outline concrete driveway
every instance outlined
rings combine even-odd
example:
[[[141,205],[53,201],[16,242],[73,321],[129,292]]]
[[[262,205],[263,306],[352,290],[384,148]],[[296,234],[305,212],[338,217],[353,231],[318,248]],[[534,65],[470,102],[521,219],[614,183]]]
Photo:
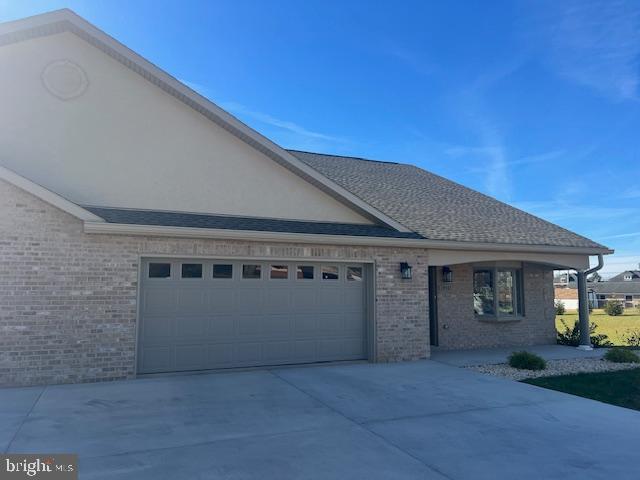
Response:
[[[431,361],[397,364],[360,364],[156,378],[119,382],[0,390],[0,448],[13,452],[67,452],[80,454],[80,479],[159,479],[214,478],[237,479],[465,479],[638,479],[637,449],[640,438],[640,413],[485,375]]]

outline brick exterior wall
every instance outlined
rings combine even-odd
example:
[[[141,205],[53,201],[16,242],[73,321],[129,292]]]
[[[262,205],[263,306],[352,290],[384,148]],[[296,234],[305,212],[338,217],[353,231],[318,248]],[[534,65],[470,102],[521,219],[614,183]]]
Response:
[[[333,259],[375,262],[375,360],[382,362],[420,359],[429,357],[427,274],[428,251],[419,249],[337,246],[111,235],[86,235],[79,220],[0,180],[0,385],[21,385],[101,381],[135,377],[135,365],[138,277],[140,257],[144,255],[308,259],[322,260]],[[552,270],[533,264],[524,264],[525,319],[517,322],[490,323],[478,321],[473,314],[472,265],[453,265],[454,282],[448,285],[438,282],[439,345],[446,349],[554,343],[555,337]],[[399,263],[407,260],[413,267],[413,280],[400,280]]]
[[[0,385],[21,385],[101,381],[135,377],[135,361],[138,276],[140,257],[147,255],[182,256],[223,256],[268,258],[335,259],[361,261],[374,260],[376,275],[376,361],[414,360],[429,357],[427,297],[427,254],[426,250],[230,241],[85,234],[79,220],[0,180]],[[400,280],[399,264],[406,260],[414,266],[413,280]]]
[[[438,269],[438,286],[439,347],[443,349],[467,349],[506,346],[521,346],[539,344],[554,344],[556,337],[553,280],[553,270],[539,265],[526,263],[523,266],[524,302],[525,316],[521,321],[491,322],[478,320],[474,314],[473,297],[473,266],[469,264],[452,266],[453,282],[445,284],[440,281],[442,269]]]

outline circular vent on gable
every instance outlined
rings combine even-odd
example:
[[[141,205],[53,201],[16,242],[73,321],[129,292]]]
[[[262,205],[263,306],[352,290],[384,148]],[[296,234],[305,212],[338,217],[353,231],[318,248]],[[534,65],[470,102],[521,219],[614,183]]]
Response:
[[[88,79],[85,73],[80,66],[68,60],[59,60],[53,62],[46,66],[42,73],[43,84],[48,91],[55,96],[63,100],[68,100],[78,97],[84,93],[88,86]]]

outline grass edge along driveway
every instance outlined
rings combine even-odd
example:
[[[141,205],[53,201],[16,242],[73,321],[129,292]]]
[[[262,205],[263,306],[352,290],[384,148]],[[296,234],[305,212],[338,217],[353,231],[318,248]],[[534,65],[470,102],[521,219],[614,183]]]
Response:
[[[586,373],[549,377],[545,377],[523,380],[524,383],[579,396],[630,409],[640,410],[640,367],[634,369],[608,372]]]

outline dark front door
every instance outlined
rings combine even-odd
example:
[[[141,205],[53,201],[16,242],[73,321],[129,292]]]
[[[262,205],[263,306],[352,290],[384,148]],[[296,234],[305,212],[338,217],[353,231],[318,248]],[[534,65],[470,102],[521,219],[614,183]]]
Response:
[[[433,266],[428,268],[428,284],[429,306],[430,336],[430,344],[434,346],[438,346],[438,315],[437,292],[437,276],[438,268]]]

